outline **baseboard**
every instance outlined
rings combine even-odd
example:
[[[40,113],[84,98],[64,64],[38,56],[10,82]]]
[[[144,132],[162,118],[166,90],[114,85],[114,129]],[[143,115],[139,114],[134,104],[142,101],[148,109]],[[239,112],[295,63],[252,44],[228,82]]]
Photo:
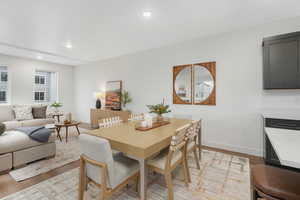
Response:
[[[230,151],[242,153],[255,156],[262,157],[263,155],[263,151],[259,149],[245,147],[229,145],[230,144],[224,144],[212,142],[204,142],[203,145],[210,147],[221,149],[227,150]]]

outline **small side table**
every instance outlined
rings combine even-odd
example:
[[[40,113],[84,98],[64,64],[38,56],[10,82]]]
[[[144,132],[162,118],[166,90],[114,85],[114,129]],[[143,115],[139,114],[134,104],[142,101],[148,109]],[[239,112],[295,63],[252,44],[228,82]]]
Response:
[[[65,127],[66,129],[66,144],[68,141],[68,131],[69,127],[75,127],[77,130],[78,135],[80,135],[80,132],[78,126],[80,123],[81,122],[72,121],[71,123],[67,124],[61,123],[55,124],[57,131],[58,136],[62,142],[60,132],[61,128]]]
[[[63,116],[63,114],[52,114],[52,117],[55,119],[56,116],[58,122],[60,122],[60,116]]]

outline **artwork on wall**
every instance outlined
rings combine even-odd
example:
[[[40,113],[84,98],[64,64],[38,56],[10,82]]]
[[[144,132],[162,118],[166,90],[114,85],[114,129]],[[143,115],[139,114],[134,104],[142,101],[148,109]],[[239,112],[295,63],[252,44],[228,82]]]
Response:
[[[106,93],[105,97],[106,103],[105,101],[105,106],[107,109],[116,110],[121,110],[121,99],[122,85],[122,81],[108,81],[106,84]]]
[[[207,105],[216,105],[216,62],[209,62],[205,63],[202,63],[183,65],[173,67],[173,104],[184,104]]]

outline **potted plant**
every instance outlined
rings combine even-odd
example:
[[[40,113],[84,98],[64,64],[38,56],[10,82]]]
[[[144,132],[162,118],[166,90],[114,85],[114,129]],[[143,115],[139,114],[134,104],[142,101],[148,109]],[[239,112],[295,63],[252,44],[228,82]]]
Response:
[[[163,116],[162,116],[163,114],[171,112],[170,108],[169,110],[169,105],[165,105],[164,100],[163,101],[163,102],[159,104],[153,105],[147,105],[148,108],[150,113],[154,113],[157,114],[157,121],[160,122],[163,120]]]
[[[125,110],[126,110],[126,106],[127,104],[132,102],[132,97],[131,99],[130,95],[128,91],[123,91],[121,94],[121,102],[124,109]]]
[[[51,104],[51,107],[55,108],[55,113],[59,113],[59,108],[62,107],[62,103],[57,102],[53,102],[55,103]]]

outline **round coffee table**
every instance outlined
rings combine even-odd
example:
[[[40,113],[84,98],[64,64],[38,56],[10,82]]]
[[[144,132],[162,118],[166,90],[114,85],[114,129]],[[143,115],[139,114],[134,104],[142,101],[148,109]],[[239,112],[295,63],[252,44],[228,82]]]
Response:
[[[78,135],[80,135],[80,132],[78,126],[80,123],[81,122],[72,121],[72,122],[67,124],[63,123],[61,123],[55,124],[57,131],[58,136],[57,134],[58,138],[59,136],[60,141],[62,141],[60,133],[61,128],[65,127],[66,129],[66,144],[68,141],[68,128],[71,127],[76,127]]]

